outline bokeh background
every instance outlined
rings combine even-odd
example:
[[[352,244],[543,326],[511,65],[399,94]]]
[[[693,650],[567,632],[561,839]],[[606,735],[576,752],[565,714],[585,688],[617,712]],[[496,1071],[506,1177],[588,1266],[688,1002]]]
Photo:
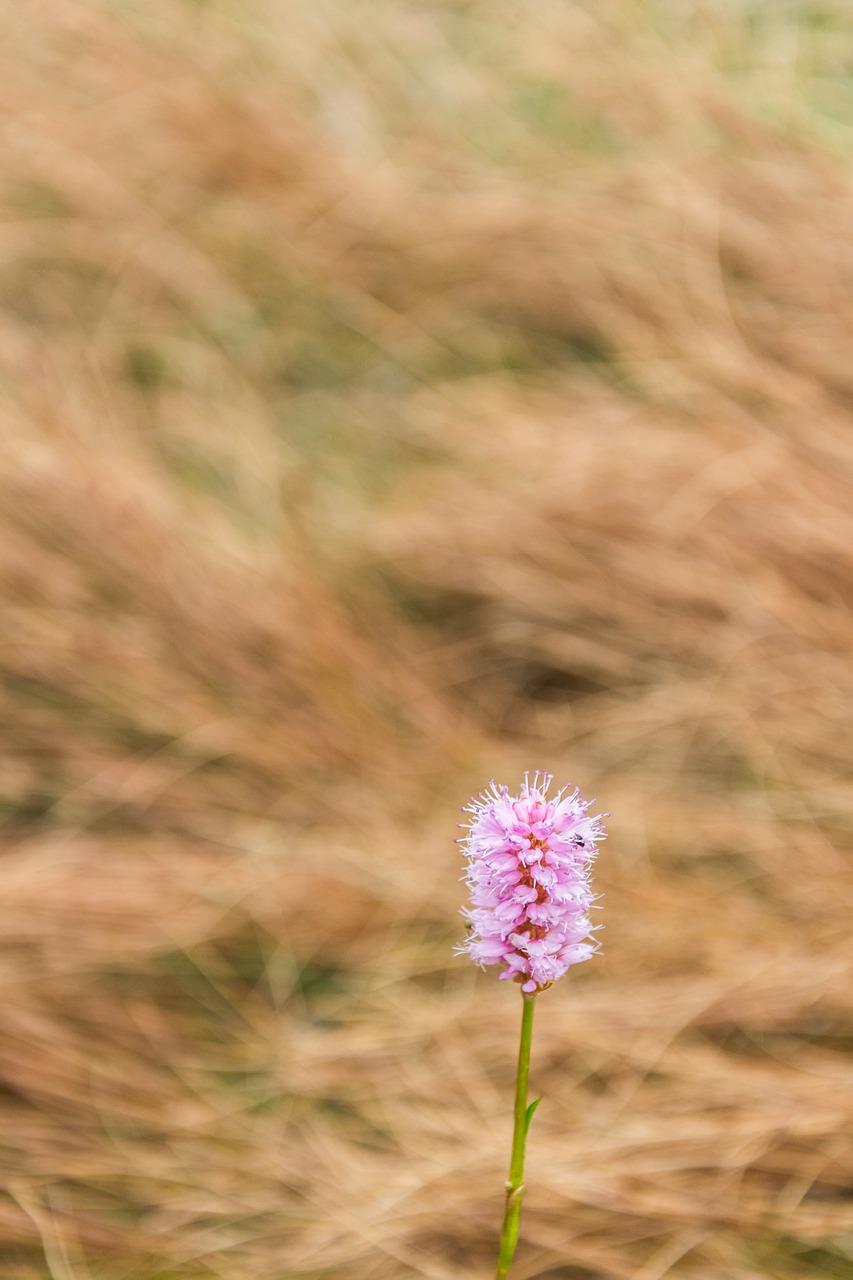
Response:
[[[850,907],[853,884],[853,21],[844,0],[586,0],[284,3],[273,0],[10,0],[2,9],[0,569],[2,708],[0,1271],[5,1280],[467,1280],[491,1274],[502,1207],[519,1009],[516,991],[452,953],[462,934],[457,810],[491,776],[515,784],[525,768],[547,768],[613,813],[599,865],[604,952],[540,998],[532,1084],[545,1098],[533,1125],[518,1280],[830,1280],[853,1271],[853,1002]]]

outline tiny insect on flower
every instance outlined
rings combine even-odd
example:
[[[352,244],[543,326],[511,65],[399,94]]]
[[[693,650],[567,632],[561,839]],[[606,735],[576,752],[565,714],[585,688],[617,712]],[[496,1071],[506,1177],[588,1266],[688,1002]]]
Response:
[[[540,772],[525,777],[517,795],[491,781],[488,789],[473,799],[463,812],[471,813],[467,834],[460,841],[467,860],[466,880],[471,892],[471,906],[464,909],[469,936],[458,949],[482,966],[501,963],[506,967],[499,977],[520,982],[522,992],[532,995],[547,988],[572,966],[589,958],[598,948],[590,938],[594,930],[588,915],[595,898],[590,885],[589,869],[597,853],[597,843],[605,837],[601,816],[588,816],[589,805],[576,790],[562,789],[552,798],[547,797],[554,776]]]

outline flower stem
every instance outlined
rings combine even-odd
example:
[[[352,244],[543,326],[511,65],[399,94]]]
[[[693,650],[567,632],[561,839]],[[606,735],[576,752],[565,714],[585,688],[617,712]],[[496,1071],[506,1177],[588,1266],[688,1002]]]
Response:
[[[523,1007],[515,1097],[513,1137],[509,1176],[506,1185],[506,1206],[500,1241],[500,1249],[496,1280],[506,1280],[518,1240],[520,1215],[524,1188],[524,1164],[527,1133],[538,1099],[528,1109],[527,1096],[535,996],[522,993]]]

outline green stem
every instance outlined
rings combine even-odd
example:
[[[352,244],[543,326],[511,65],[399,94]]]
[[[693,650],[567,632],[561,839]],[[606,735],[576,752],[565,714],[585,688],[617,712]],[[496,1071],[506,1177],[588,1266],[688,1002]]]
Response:
[[[530,1122],[536,1103],[527,1108],[527,1094],[535,996],[522,993],[523,1007],[515,1099],[513,1139],[509,1175],[506,1185],[506,1206],[500,1241],[500,1249],[496,1280],[506,1280],[518,1240],[520,1215],[524,1188],[523,1178],[526,1140]]]

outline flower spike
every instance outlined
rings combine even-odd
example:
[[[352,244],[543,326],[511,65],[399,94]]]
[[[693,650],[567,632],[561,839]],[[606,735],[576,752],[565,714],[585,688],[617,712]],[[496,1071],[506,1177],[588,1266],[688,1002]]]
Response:
[[[604,834],[601,816],[588,817],[588,805],[577,791],[564,787],[552,800],[547,797],[554,776],[537,770],[531,779],[527,772],[517,795],[491,781],[488,788],[466,806],[468,834],[460,839],[467,862],[466,880],[471,892],[471,906],[463,911],[471,927],[470,936],[460,949],[482,966],[500,963],[506,965],[500,977],[518,982],[526,995],[545,990],[572,966],[589,958],[598,948],[590,939],[594,930],[587,915],[594,900],[588,873]]]

